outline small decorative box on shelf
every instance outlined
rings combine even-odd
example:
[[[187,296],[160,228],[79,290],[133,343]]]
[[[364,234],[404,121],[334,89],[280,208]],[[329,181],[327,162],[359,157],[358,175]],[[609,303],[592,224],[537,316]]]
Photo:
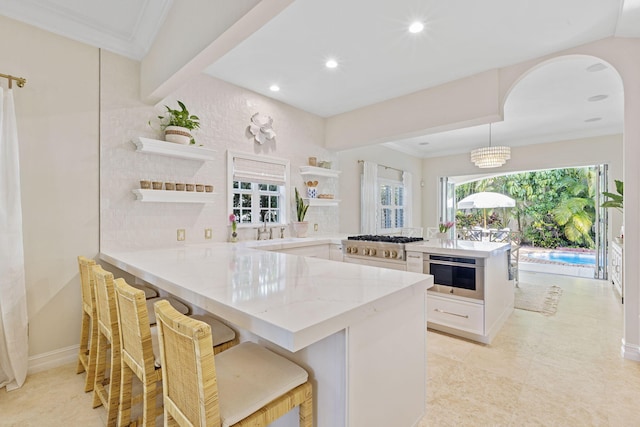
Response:
[[[157,202],[180,203],[213,203],[215,200],[215,193],[209,192],[196,192],[176,191],[141,189],[134,189],[133,192],[138,200],[142,202]]]
[[[311,166],[302,166],[298,169],[300,170],[300,174],[304,176],[307,175],[319,176],[326,177],[337,178],[341,172],[341,171],[330,169]]]
[[[139,137],[133,141],[137,148],[136,151],[144,153],[149,153],[178,158],[205,161],[210,161],[215,159],[215,150],[210,149],[193,145],[185,145],[163,141],[143,137]]]

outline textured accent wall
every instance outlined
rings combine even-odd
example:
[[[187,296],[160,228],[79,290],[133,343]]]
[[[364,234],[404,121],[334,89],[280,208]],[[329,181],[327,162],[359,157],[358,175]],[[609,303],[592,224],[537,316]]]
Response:
[[[229,150],[290,159],[292,183],[304,192],[303,180],[298,171],[299,166],[306,165],[309,155],[333,162],[333,168],[339,169],[335,155],[323,147],[324,135],[324,119],[274,100],[202,74],[156,106],[145,105],[139,99],[139,63],[102,51],[101,72],[101,248],[131,248],[181,245],[185,243],[204,243],[204,228],[212,228],[214,241],[227,241],[228,228],[226,152]],[[183,101],[191,113],[200,116],[202,128],[194,134],[197,144],[217,151],[216,160],[207,162],[194,161],[136,152],[132,140],[139,136],[162,139],[159,126],[149,126],[148,121],[157,122],[156,116],[163,114],[165,104],[177,109],[176,99]],[[143,203],[135,200],[132,190],[139,187],[140,178],[211,184],[215,186],[216,198],[214,204],[160,203]],[[251,116],[257,112],[272,116],[277,137],[274,142],[258,145],[247,131]],[[337,232],[339,228],[339,207],[311,207],[306,219],[312,224],[318,224],[319,233]],[[240,239],[255,239],[255,229],[239,229]],[[175,231],[180,228],[186,229],[186,242],[177,242]],[[291,236],[293,231],[289,226],[284,235]]]

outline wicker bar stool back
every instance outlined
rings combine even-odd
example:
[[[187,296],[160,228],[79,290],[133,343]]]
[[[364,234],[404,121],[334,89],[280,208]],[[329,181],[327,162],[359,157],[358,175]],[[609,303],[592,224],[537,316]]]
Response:
[[[165,426],[224,427],[233,426],[266,425],[298,406],[301,427],[311,427],[313,423],[312,387],[308,380],[308,373],[297,365],[254,343],[246,342],[235,346],[215,356],[212,350],[211,328],[205,323],[182,315],[165,302],[161,301],[154,304],[158,325],[158,332],[162,365]]]
[[[121,366],[119,328],[117,322],[117,313],[114,289],[114,281],[113,274],[104,270],[101,266],[97,265],[92,267],[95,278],[95,292],[97,312],[98,335],[97,344],[97,361],[94,388],[93,407],[103,405],[107,411],[107,427],[116,426],[120,390]],[[111,349],[109,366],[107,369],[107,352],[109,344]],[[109,378],[105,376],[109,368]]]
[[[154,426],[156,417],[162,413],[161,408],[156,409],[155,397],[160,388],[155,387],[162,378],[161,370],[155,366],[154,344],[148,314],[144,291],[135,288],[126,283],[124,279],[115,279],[115,288],[120,331],[121,347],[121,384],[120,405],[118,419],[118,426],[128,426],[131,422],[131,407],[133,403],[132,386],[133,374],[141,381],[143,387],[142,404],[142,420],[137,420],[135,425]]]
[[[160,388],[162,377],[160,366],[158,338],[155,325],[150,328],[148,308],[150,300],[145,301],[143,292],[131,286],[123,279],[115,279],[115,287],[120,329],[122,369],[121,374],[121,393],[118,425],[129,425],[131,421],[131,407],[135,400],[132,394],[132,375],[136,375],[143,385],[143,403],[142,420],[137,420],[136,425],[153,426],[156,418],[162,413],[162,409],[156,407],[154,399]],[[237,344],[236,334],[233,330],[211,316],[203,315],[193,315],[192,317],[207,323],[217,336],[213,341],[213,350],[216,354]],[[175,310],[176,300],[169,298],[167,300]]]
[[[81,333],[76,373],[86,372],[85,386],[84,392],[93,391],[95,376],[97,341],[97,324],[95,298],[93,291],[94,286],[93,283],[94,279],[93,275],[92,268],[96,263],[93,259],[89,259],[83,256],[77,257],[81,282],[82,309],[81,328]]]

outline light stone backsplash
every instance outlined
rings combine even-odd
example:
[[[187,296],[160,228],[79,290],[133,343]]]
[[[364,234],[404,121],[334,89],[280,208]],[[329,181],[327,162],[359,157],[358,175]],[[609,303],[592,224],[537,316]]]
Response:
[[[291,165],[291,182],[303,195],[307,192],[298,168],[306,164],[309,156],[333,162],[333,168],[338,170],[335,154],[324,148],[324,119],[282,103],[202,74],[169,97],[152,107],[139,101],[139,63],[103,51],[101,97],[101,248],[136,248],[160,246],[166,247],[205,242],[204,230],[211,227],[213,234],[212,241],[227,241],[229,232],[226,184],[226,154],[228,150],[288,159]],[[163,114],[165,104],[177,109],[176,99],[183,101],[191,113],[200,117],[201,128],[194,133],[197,144],[217,151],[215,160],[207,162],[175,158],[136,152],[132,141],[139,136],[162,139],[156,116]],[[212,184],[215,188],[215,204],[168,203],[143,203],[136,200],[132,190],[138,188],[143,177],[152,180]],[[339,207],[310,207],[306,218],[310,223],[310,236],[314,233],[312,224],[318,224],[318,233],[339,232]],[[258,145],[247,131],[251,116],[257,112],[272,116],[277,135],[275,142]],[[240,240],[256,239],[256,229],[239,228]],[[186,232],[186,242],[177,242],[176,231],[181,228]],[[294,234],[290,225],[285,232],[286,238]],[[281,234],[277,226],[273,232],[274,239]],[[290,206],[293,210],[293,200],[289,200]],[[338,184],[334,187],[337,197]]]

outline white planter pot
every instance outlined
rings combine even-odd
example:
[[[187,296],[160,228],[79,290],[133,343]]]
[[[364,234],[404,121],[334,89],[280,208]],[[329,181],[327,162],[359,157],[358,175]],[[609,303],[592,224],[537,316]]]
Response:
[[[176,126],[167,126],[165,129],[165,141],[174,143],[183,144],[189,144],[192,138],[191,134],[189,129],[187,128]]]
[[[308,222],[304,221],[305,222],[294,222],[293,224],[295,235],[300,238],[302,237],[306,237],[306,236],[308,229]]]

